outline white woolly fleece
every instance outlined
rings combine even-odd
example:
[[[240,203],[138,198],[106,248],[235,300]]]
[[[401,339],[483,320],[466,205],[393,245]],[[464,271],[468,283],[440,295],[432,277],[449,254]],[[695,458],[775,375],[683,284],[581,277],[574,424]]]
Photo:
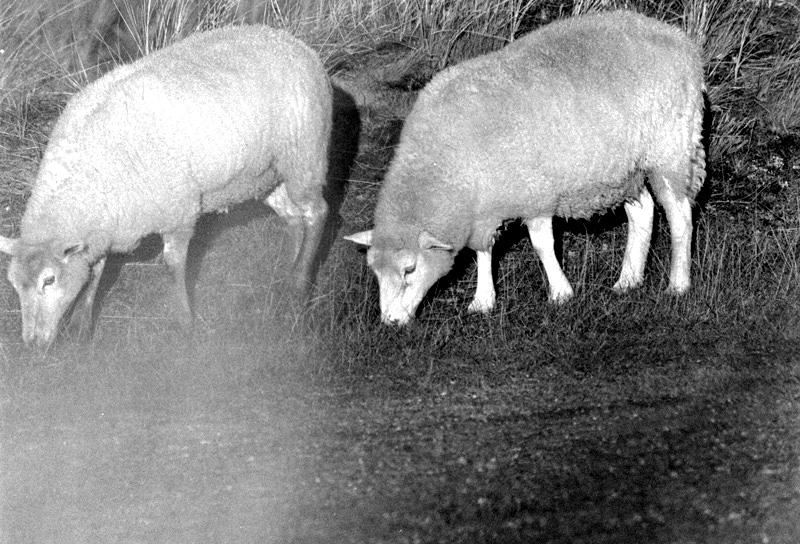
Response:
[[[31,244],[57,240],[90,242],[92,254],[129,251],[143,235],[191,227],[201,212],[220,210],[249,198],[263,196],[283,180],[289,193],[301,202],[305,192],[319,193],[327,167],[327,149],[331,118],[331,87],[320,61],[313,51],[287,33],[262,26],[227,27],[198,34],[108,73],[71,98],[53,131],[22,221],[21,241]]]
[[[674,190],[693,199],[703,183],[705,158],[701,144],[703,69],[699,48],[681,30],[631,12],[617,11],[556,21],[517,40],[499,51],[460,63],[438,74],[423,90],[405,124],[396,154],[385,179],[375,214],[374,248],[415,247],[419,232],[428,231],[457,250],[466,245],[483,251],[503,219],[558,216],[587,217],[639,196],[646,174],[658,184],[665,176]],[[651,186],[657,196],[660,187]]]

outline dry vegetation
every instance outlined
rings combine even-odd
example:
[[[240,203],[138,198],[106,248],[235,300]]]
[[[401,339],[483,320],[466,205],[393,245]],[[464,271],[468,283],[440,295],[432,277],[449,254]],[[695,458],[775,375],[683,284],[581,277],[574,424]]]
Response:
[[[357,250],[336,242],[321,271],[317,298],[288,334],[287,350],[297,342],[292,335],[315,339],[334,369],[370,363],[380,351],[390,359],[421,356],[410,345],[428,345],[423,358],[453,357],[462,350],[474,357],[515,358],[512,338],[526,337],[525,351],[547,353],[550,360],[569,359],[574,347],[576,323],[585,323],[584,340],[618,323],[599,314],[625,315],[624,319],[668,324],[673,318],[713,324],[720,332],[730,326],[793,340],[798,317],[791,302],[797,298],[800,190],[795,180],[800,165],[795,158],[800,80],[800,10],[791,2],[700,0],[591,0],[567,2],[548,0],[468,1],[305,0],[301,2],[241,0],[118,0],[11,0],[0,9],[0,141],[3,151],[0,172],[0,228],[13,234],[51,124],[67,97],[113,64],[137,57],[200,29],[241,22],[264,22],[289,29],[319,50],[333,77],[358,105],[361,142],[353,169],[346,173],[346,196],[340,210],[344,233],[369,225],[377,190],[405,111],[418,88],[436,71],[459,60],[502,46],[514,37],[558,17],[620,7],[636,9],[681,26],[703,44],[707,59],[711,174],[701,202],[694,263],[695,289],[686,299],[673,300],[662,295],[661,260],[667,257],[662,238],[656,240],[646,286],[638,293],[622,298],[609,295],[624,243],[618,216],[563,225],[565,270],[580,292],[577,303],[558,310],[545,305],[538,263],[513,224],[507,232],[498,285],[500,308],[488,320],[463,314],[474,280],[469,254],[463,264],[422,307],[418,326],[400,334],[377,327],[375,285]],[[208,279],[228,267],[224,260],[197,273],[199,300],[212,299],[205,311],[216,315],[206,322],[207,331],[238,331],[237,340],[257,349],[285,314],[272,291],[280,271],[250,262],[252,278],[229,280],[227,285],[246,285],[247,294],[208,290]],[[141,281],[152,270],[139,261],[112,286],[100,314],[96,343],[106,331],[115,343],[121,333],[127,340],[162,332],[141,316],[157,297]],[[6,284],[2,340],[13,359],[24,356],[18,341],[16,300]],[[658,341],[668,353],[675,345],[665,325]],[[484,333],[497,342],[475,346],[469,338]],[[226,256],[229,260],[251,259],[252,250]],[[155,349],[153,357],[168,357]]]

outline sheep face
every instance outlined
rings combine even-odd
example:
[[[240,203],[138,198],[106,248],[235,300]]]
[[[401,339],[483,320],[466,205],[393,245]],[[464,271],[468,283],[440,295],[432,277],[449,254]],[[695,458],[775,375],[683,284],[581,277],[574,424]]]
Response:
[[[22,318],[22,335],[26,346],[34,343],[40,347],[49,346],[55,338],[61,319],[81,292],[90,275],[90,267],[82,245],[71,244],[55,248],[49,244],[39,245],[25,245],[17,243],[0,247],[5,252],[14,255],[8,270],[8,278],[19,295]]]
[[[345,237],[345,239],[368,246],[367,261],[377,277],[379,288],[381,319],[384,324],[404,325],[412,320],[421,301],[432,285],[452,268],[454,257],[453,246],[440,241],[428,232],[422,232],[419,236],[415,247],[393,247],[386,245],[372,243],[372,231],[366,231]]]

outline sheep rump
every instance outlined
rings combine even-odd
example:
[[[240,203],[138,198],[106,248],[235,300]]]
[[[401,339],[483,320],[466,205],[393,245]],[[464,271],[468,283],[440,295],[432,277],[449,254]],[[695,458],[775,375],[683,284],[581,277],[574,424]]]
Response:
[[[666,211],[673,234],[673,265],[669,281],[672,291],[683,292],[689,287],[688,266],[691,231],[691,205],[705,178],[705,158],[701,140],[703,109],[703,66],[698,48],[681,30],[632,12],[616,11],[556,21],[517,40],[499,51],[466,61],[440,73],[424,88],[406,122],[378,199],[374,229],[349,238],[372,246],[368,258],[382,284],[381,293],[396,301],[381,301],[384,321],[404,323],[412,316],[425,290],[451,267],[453,254],[466,246],[478,252],[479,280],[471,310],[487,311],[495,304],[488,253],[498,227],[504,219],[521,218],[528,224],[532,241],[549,277],[551,300],[567,300],[573,293],[552,252],[552,216],[585,218],[625,203],[630,232],[623,271],[615,287],[625,289],[639,285],[649,243],[653,202],[649,189]],[[411,268],[426,279],[413,287],[412,273],[400,273]]]
[[[250,198],[264,198],[288,223],[294,240],[296,281],[301,288],[308,285],[327,210],[323,196],[332,113],[330,84],[320,60],[310,48],[283,31],[257,25],[225,28],[199,33],[127,65],[120,66],[89,85],[71,99],[54,128],[22,220],[20,238],[0,248],[15,255],[8,273],[23,303],[23,336],[27,342],[37,337],[51,342],[60,315],[34,318],[32,309],[26,316],[24,285],[35,284],[42,267],[21,266],[33,254],[48,254],[63,264],[56,267],[65,275],[84,275],[69,268],[92,268],[86,303],[91,305],[97,280],[108,252],[130,252],[144,235],[157,232],[164,236],[164,255],[175,276],[184,321],[192,321],[184,283],[186,250],[199,214],[221,210]]]

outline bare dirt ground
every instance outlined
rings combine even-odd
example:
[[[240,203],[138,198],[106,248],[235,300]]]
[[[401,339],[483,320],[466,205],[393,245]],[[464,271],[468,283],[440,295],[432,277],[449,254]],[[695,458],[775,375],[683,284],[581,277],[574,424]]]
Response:
[[[529,350],[524,337],[494,338],[503,327],[472,317],[462,340],[454,349],[427,346],[415,332],[375,332],[399,346],[391,357],[366,342],[345,356],[305,335],[292,318],[259,317],[283,289],[271,266],[281,252],[281,227],[276,217],[249,207],[203,224],[211,233],[193,261],[200,332],[188,341],[170,326],[168,273],[151,252],[127,262],[106,285],[94,341],[87,345],[65,338],[48,354],[32,355],[20,347],[15,295],[5,281],[0,289],[3,372],[0,381],[0,543],[416,543],[548,542],[553,543],[800,543],[800,349],[783,328],[737,336],[714,324],[675,322],[675,348],[648,350],[647,337],[661,324],[656,320],[604,331],[603,336],[564,339],[580,347],[567,358]],[[371,212],[371,202],[350,191],[342,207],[345,218]],[[357,158],[354,179],[370,179],[370,165]],[[646,293],[630,295],[630,305],[651,304]],[[391,146],[392,134],[374,146]],[[526,331],[533,337],[546,320]],[[349,251],[338,241],[332,251]],[[323,269],[323,275],[347,273]]]
[[[569,376],[550,368],[507,372],[507,381],[475,370],[462,372],[468,379],[413,383],[382,368],[383,376],[348,377],[345,383],[313,383],[297,377],[254,374],[234,384],[215,385],[202,368],[143,368],[137,384],[125,384],[103,375],[102,362],[68,377],[66,369],[45,388],[38,384],[3,402],[2,517],[4,543],[83,542],[681,542],[799,542],[800,476],[798,469],[800,373],[791,353],[753,352],[749,361],[661,363],[653,361],[647,372],[624,368],[609,372]],[[463,363],[444,361],[442,370],[455,376]],[[171,376],[160,383],[160,370]]]

